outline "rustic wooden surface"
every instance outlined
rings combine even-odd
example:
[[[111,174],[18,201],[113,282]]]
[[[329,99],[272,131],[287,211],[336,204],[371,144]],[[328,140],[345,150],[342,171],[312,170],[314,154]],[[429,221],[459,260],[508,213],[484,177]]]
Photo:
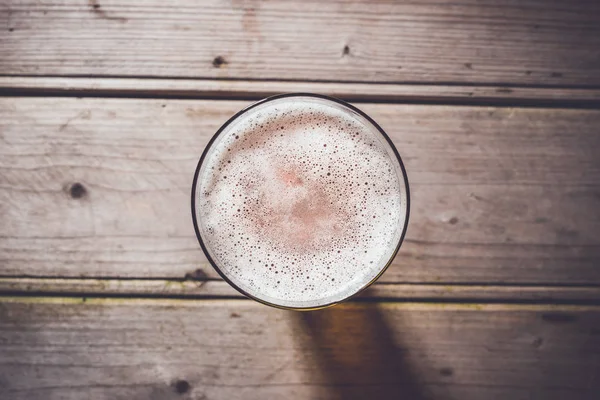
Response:
[[[329,1],[188,0],[166,3],[155,0],[6,0],[0,3],[0,399],[107,399],[146,400],[326,399],[508,399],[513,400],[598,399],[600,362],[600,2],[591,0]],[[313,313],[283,312],[246,300],[217,276],[200,250],[191,225],[189,202],[191,179],[200,153],[218,126],[251,101],[279,92],[320,92],[353,101],[386,128],[403,156],[411,182],[412,207],[407,239],[394,263],[379,282],[345,305]]]
[[[595,399],[600,388],[598,376],[600,357],[600,313],[598,307],[417,304],[407,303],[347,304],[319,312],[293,313],[269,308],[247,301],[116,300],[45,298],[4,298],[0,306],[0,337],[3,353],[0,359],[0,397],[15,400],[96,398],[101,399],[157,400],[185,398],[192,399],[270,399],[289,398],[312,399],[544,399]]]
[[[600,3],[593,0],[480,0],[394,1],[312,0],[272,1],[246,0],[178,1],[167,4],[158,0],[4,0],[0,9],[0,72],[5,75],[79,75],[322,80],[372,82],[437,82],[533,85],[565,85],[596,86],[600,85]]]
[[[205,101],[48,98],[5,98],[0,100],[0,127],[3,143],[0,219],[3,225],[2,275],[33,276],[181,278],[199,268],[209,277],[217,277],[199,249],[190,220],[189,200],[192,175],[202,149],[221,123],[248,103],[232,101]],[[565,284],[600,284],[600,134],[600,112],[595,110],[359,104],[388,131],[405,160],[410,179],[413,204],[406,241],[394,263],[382,278],[382,282],[459,282]]]

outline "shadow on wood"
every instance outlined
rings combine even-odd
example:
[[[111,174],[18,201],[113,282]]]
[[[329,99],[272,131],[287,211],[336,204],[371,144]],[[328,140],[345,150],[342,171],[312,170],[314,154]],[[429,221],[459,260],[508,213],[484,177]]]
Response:
[[[376,305],[364,304],[360,305],[349,304],[318,311],[302,313],[297,316],[298,322],[305,333],[309,343],[302,344],[313,348],[314,362],[321,377],[311,377],[315,381],[322,381],[327,386],[332,388],[332,397],[343,399],[382,399],[423,400],[427,398],[424,390],[419,384],[406,358],[407,350],[402,348],[401,344],[394,341],[396,336],[386,322],[383,313]]]

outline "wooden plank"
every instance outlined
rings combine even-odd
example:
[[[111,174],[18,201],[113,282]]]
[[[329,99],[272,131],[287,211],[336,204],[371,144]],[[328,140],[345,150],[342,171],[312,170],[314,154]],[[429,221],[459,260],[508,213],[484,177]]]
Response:
[[[0,76],[0,94],[43,95],[92,96],[162,98],[194,98],[258,100],[275,94],[304,92],[325,94],[350,101],[379,102],[435,102],[448,104],[531,105],[586,106],[592,107],[600,104],[600,89],[586,88],[526,87],[449,85],[429,85],[382,83],[282,81],[219,80],[213,79],[167,79],[55,77],[44,77],[20,76],[4,77]]]
[[[0,20],[6,21],[0,33],[0,72],[5,75],[80,75],[356,81],[360,82],[495,83],[522,85],[600,86],[600,61],[597,50],[600,46],[600,5],[597,1],[521,0],[464,0],[460,2],[445,0],[411,2],[338,0],[316,1],[207,0],[202,2],[183,0],[167,5],[157,0],[90,0],[86,2],[70,0],[7,0],[0,9]]]
[[[4,298],[0,306],[0,397],[15,400],[96,398],[101,399],[175,399],[180,397],[198,399],[336,399],[399,398],[412,400],[431,399],[595,399],[600,386],[597,376],[600,357],[600,307],[563,306],[557,307],[490,305],[453,305],[402,303],[348,304],[317,312],[303,313],[281,311],[247,301],[104,300],[86,299]]]
[[[0,295],[37,295],[44,294],[95,297],[134,297],[145,298],[152,297],[191,298],[245,298],[225,281],[190,277],[186,280],[144,279],[120,279],[38,278],[0,278]],[[401,301],[447,301],[456,302],[460,301],[532,303],[564,303],[579,304],[590,303],[595,304],[600,303],[600,288],[595,286],[527,286],[470,285],[436,284],[406,284],[377,282],[359,295],[356,299],[360,301],[364,300],[381,299]]]
[[[209,138],[224,120],[248,103],[227,101],[42,98],[5,98],[0,100],[0,129],[3,146],[0,161],[0,218],[2,229],[0,244],[0,276],[181,278],[199,269],[210,278],[218,277],[201,253],[192,229],[189,207],[190,183],[199,156]],[[600,166],[597,156],[600,152],[600,111],[594,110],[361,104],[388,131],[405,160],[411,184],[412,201],[411,218],[406,241],[394,263],[382,278],[383,282],[600,284]]]
[[[155,279],[76,279],[44,278],[0,278],[0,294],[52,294],[67,293],[71,295],[94,296],[178,297],[209,298],[246,298],[222,280],[205,280],[199,279],[177,280]],[[593,291],[588,294],[593,296]]]

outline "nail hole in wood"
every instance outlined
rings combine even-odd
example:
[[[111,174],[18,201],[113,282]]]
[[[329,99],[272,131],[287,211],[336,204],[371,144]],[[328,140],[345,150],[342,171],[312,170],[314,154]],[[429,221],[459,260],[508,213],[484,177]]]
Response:
[[[190,389],[190,384],[185,380],[177,380],[173,385],[174,388],[177,393],[182,394],[187,393]]]
[[[71,198],[75,199],[79,199],[84,197],[87,193],[86,189],[82,184],[77,182],[77,183],[72,184],[69,190],[69,191]]]
[[[187,280],[205,280],[209,277],[208,276],[202,269],[196,269],[196,270],[186,273],[184,277]]]
[[[228,62],[221,56],[216,56],[213,61],[213,65],[215,68],[219,68],[225,65]]]

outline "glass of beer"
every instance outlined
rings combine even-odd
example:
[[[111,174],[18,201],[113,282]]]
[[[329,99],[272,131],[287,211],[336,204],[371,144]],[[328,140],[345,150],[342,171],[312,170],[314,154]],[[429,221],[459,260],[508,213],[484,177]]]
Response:
[[[334,305],[355,295],[378,279],[391,263],[399,249],[407,229],[409,210],[409,190],[406,172],[400,156],[389,137],[375,121],[362,111],[343,101],[323,95],[298,93],[273,96],[253,104],[234,115],[218,130],[205,149],[198,163],[192,187],[192,214],[195,232],[206,257],[222,278],[244,295],[267,305],[286,309],[311,310]]]

